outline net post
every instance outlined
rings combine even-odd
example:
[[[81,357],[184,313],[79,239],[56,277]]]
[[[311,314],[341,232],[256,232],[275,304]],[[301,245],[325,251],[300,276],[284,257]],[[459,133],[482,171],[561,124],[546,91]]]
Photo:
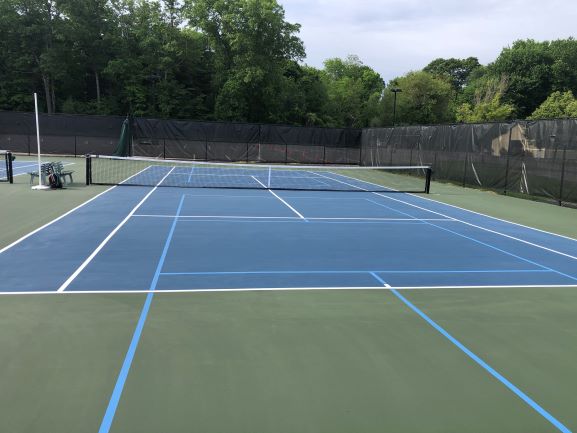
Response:
[[[8,180],[10,184],[13,184],[13,157],[11,152],[7,152],[6,156],[8,160],[7,161],[8,176]]]
[[[272,170],[272,166],[268,166],[268,179],[267,188],[269,188],[270,190],[271,184],[271,178]]]
[[[430,166],[426,168],[426,176],[425,193],[428,194],[430,193],[430,187],[432,175],[432,166],[431,168]]]
[[[88,154],[85,155],[86,161],[86,185],[88,186],[92,184],[92,156]]]

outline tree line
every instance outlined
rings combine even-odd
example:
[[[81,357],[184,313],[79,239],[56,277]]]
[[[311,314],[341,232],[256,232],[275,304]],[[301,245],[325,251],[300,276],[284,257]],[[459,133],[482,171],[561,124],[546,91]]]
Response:
[[[0,0],[0,110],[28,111],[32,109],[31,92],[39,92],[43,111],[50,113],[112,114],[156,117],[276,123],[313,126],[358,127],[488,121],[533,118],[577,117],[577,41],[572,38],[553,41],[520,40],[503,49],[495,61],[484,67],[474,56],[466,59],[435,59],[421,70],[409,72],[388,82],[356,56],[328,59],[320,69],[302,64],[306,56],[303,42],[298,36],[300,25],[286,21],[283,7],[275,0]]]

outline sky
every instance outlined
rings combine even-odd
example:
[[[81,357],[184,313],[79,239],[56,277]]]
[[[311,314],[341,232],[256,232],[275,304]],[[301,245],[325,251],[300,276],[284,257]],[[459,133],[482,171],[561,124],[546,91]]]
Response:
[[[350,54],[357,54],[363,63],[377,71],[386,82],[413,70],[420,70],[435,58],[458,58],[477,57],[483,65],[494,61],[503,48],[520,39],[548,40],[563,39],[577,35],[577,3],[573,0],[352,0],[277,0],[285,8],[285,18],[288,22],[301,24],[300,38],[304,41],[307,55],[304,63],[321,69],[324,60],[336,57],[344,58]]]

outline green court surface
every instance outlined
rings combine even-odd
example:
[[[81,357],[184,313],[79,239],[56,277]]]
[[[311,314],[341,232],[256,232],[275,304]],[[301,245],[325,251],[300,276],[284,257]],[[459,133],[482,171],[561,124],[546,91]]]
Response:
[[[182,293],[156,293],[110,431],[147,433],[174,432],[230,433],[309,432],[428,432],[530,433],[560,431],[454,345],[388,290],[326,290],[322,291],[285,291]],[[114,294],[0,295],[0,432],[98,432],[147,295],[118,293]],[[402,295],[549,412],[571,432],[577,429],[577,287],[549,288],[510,288],[403,290]],[[78,174],[75,184],[63,191],[31,192],[27,176],[19,176],[14,185],[0,185],[1,248],[103,191],[105,187],[83,187],[83,159],[71,159]],[[577,239],[577,211],[434,182],[429,198]]]

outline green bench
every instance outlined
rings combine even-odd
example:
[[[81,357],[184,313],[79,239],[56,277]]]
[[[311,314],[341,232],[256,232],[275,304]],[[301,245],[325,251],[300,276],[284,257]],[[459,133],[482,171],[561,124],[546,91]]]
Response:
[[[58,161],[59,162],[53,162],[45,163],[41,164],[41,179],[43,185],[47,185],[47,179],[50,174],[53,173],[57,174],[60,178],[63,185],[67,184],[66,178],[69,178],[70,183],[73,183],[73,170],[65,170],[62,162]],[[34,179],[38,177],[38,171],[33,172],[29,172],[31,186],[34,182]]]

